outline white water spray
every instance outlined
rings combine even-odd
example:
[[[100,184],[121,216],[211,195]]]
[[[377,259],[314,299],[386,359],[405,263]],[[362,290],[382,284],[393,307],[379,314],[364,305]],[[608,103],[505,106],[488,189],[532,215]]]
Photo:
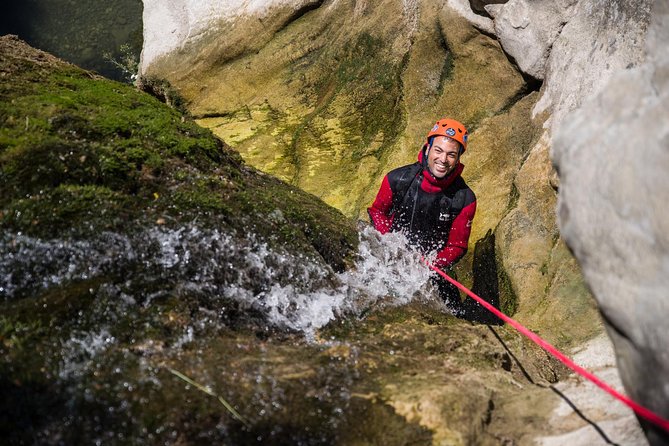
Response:
[[[94,240],[41,240],[18,234],[4,236],[0,241],[0,293],[6,299],[32,295],[49,288],[106,274],[123,276],[123,283],[104,287],[99,292],[116,293],[124,306],[149,305],[161,292],[147,295],[140,284],[146,281],[164,283],[165,293],[178,291],[205,294],[211,299],[227,298],[239,302],[242,308],[259,310],[266,315],[268,324],[304,332],[310,335],[337,317],[357,316],[373,307],[381,305],[403,305],[430,292],[427,285],[430,273],[420,260],[420,255],[407,247],[406,239],[399,234],[381,235],[371,227],[362,230],[355,268],[337,275],[319,259],[274,249],[250,236],[241,238],[215,230],[203,230],[192,225],[175,230],[156,227],[131,235],[104,233]],[[137,277],[125,277],[127,270],[138,271]]]

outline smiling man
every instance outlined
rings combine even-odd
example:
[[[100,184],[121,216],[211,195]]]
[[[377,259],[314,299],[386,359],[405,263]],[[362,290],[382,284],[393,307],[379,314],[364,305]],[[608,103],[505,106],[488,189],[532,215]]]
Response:
[[[443,269],[449,269],[466,253],[476,206],[476,196],[461,177],[464,166],[459,160],[467,147],[468,133],[463,124],[452,119],[445,118],[438,121],[427,135],[427,140],[419,153],[417,162],[391,171],[384,178],[377,196],[368,212],[374,226],[381,233],[400,231],[405,234],[410,243],[426,254],[436,253],[434,265]],[[441,296],[457,316],[467,317],[465,308],[461,303],[458,290],[443,279],[435,278]]]

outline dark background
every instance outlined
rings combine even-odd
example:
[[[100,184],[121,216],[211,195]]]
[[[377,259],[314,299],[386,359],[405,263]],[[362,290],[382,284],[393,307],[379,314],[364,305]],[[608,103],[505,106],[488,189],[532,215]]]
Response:
[[[107,77],[118,80],[128,80],[127,74],[104,59],[104,54],[109,53],[112,58],[120,62],[123,58],[120,48],[123,44],[129,46],[129,51],[138,62],[143,42],[142,29],[142,18],[143,6],[141,0],[3,0],[0,16],[0,35],[15,34],[32,46],[46,51],[83,68],[95,71]]]

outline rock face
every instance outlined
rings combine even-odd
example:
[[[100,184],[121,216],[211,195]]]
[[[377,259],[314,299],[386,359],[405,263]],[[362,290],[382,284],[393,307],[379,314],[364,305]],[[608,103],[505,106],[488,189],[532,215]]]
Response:
[[[599,0],[562,0],[557,2],[545,1],[512,0],[502,5],[490,5],[486,8],[494,18],[495,31],[503,48],[513,57],[521,70],[534,78],[544,80],[543,94],[534,113],[550,110],[552,122],[558,123],[585,98],[597,93],[612,74],[621,69],[633,67],[643,59],[643,44],[650,13],[650,0],[635,2],[620,0],[603,1]]]
[[[392,167],[413,161],[433,120],[448,114],[456,115],[471,126],[511,106],[524,87],[522,78],[505,57],[494,40],[480,33],[442,2],[385,0],[379,4],[357,1],[310,3],[276,6],[265,19],[257,13],[229,18],[212,17],[209,27],[221,31],[181,42],[184,51],[174,51],[143,66],[145,74],[165,77],[183,93],[199,123],[208,127],[235,147],[251,164],[307,190],[351,216],[365,216],[364,209],[372,200],[384,173]],[[488,80],[494,76],[496,80],[494,87]]]
[[[594,293],[616,348],[622,379],[631,396],[666,417],[669,412],[666,390],[668,361],[663,343],[668,326],[663,316],[669,309],[666,297],[667,215],[660,203],[667,199],[669,184],[667,174],[667,61],[661,50],[666,47],[666,4],[654,3],[654,26],[647,43],[645,38],[652,2],[606,2],[586,1],[565,3],[556,11],[557,5],[511,1],[506,4],[487,7],[495,19],[495,28],[505,49],[529,75],[546,80],[534,113],[550,110],[552,127],[558,129],[553,154],[560,181],[559,219],[562,234],[578,259],[590,287]],[[645,135],[628,159],[620,159],[622,135]],[[666,434],[645,423],[650,443],[665,444]],[[534,28],[537,24],[545,34],[541,38]]]
[[[215,26],[222,21],[229,22],[241,16],[254,16],[261,20],[270,14],[276,15],[276,10],[284,8],[293,12],[323,2],[316,0],[207,0],[194,2],[186,0],[144,0],[143,20],[145,27],[141,66],[146,67],[155,62],[157,58],[171,52],[183,49],[184,45],[192,42],[211,34],[222,32]]]
[[[544,77],[543,95],[536,108],[535,113],[550,109],[551,119],[555,124],[559,124],[565,115],[580,105],[584,99],[596,94],[603,89],[610,77],[620,70],[633,67],[643,61],[645,35],[649,21],[651,0],[645,0],[640,2],[621,0],[591,0],[578,2],[571,11],[571,17],[565,25],[551,48]]]
[[[579,109],[566,117],[556,134],[553,157],[560,174],[559,220],[562,234],[578,259],[605,319],[608,331],[615,344],[621,376],[631,396],[665,418],[669,418],[669,356],[667,349],[669,302],[669,212],[666,207],[669,197],[669,65],[666,49],[669,42],[669,9],[666,2],[656,1],[653,6],[653,21],[645,47],[645,62],[637,67],[619,72],[605,85],[600,94],[588,99]],[[644,423],[651,444],[668,444],[669,434]]]
[[[616,350],[621,377],[630,395],[666,418],[669,413],[667,383],[669,362],[664,341],[668,327],[666,320],[669,304],[665,296],[667,287],[667,215],[663,205],[669,191],[667,148],[667,56],[667,2],[654,2],[653,7],[654,25],[646,40],[652,2],[609,1],[549,2],[512,1],[506,4],[486,6],[495,21],[495,29],[504,48],[527,74],[543,80],[542,95],[533,113],[549,112],[548,141],[552,129],[557,129],[553,150],[553,160],[560,174],[559,220],[561,233],[576,256],[595,296]],[[651,444],[666,444],[668,434],[644,422]],[[626,140],[635,148],[628,158],[621,158]],[[639,145],[622,135],[644,135]]]
[[[526,75],[542,80],[541,92],[532,92],[495,40],[488,36],[491,25],[489,18],[462,19],[471,15],[463,1],[383,1],[375,3],[364,1],[333,1],[277,4],[271,12],[227,17],[217,12],[197,38],[182,38],[175,49],[153,59],[145,57],[144,74],[168,78],[182,93],[199,122],[233,144],[248,162],[315,194],[352,217],[363,216],[386,170],[412,161],[425,133],[425,123],[445,115],[456,115],[472,129],[471,150],[464,156],[465,178],[477,193],[480,202],[471,237],[473,252],[461,262],[462,272],[477,267],[476,251],[495,258],[494,267],[483,274],[498,274],[500,291],[516,317],[560,346],[573,346],[601,331],[594,305],[580,275],[578,265],[560,236],[555,216],[558,183],[550,162],[553,130],[589,96],[598,93],[616,71],[640,64],[651,2],[634,3],[621,0],[512,1],[487,5],[502,47]],[[475,10],[494,2],[477,2]]]
[[[563,0],[559,1],[543,0],[538,1],[516,0],[512,0],[502,5],[494,4],[486,6],[486,10],[494,19],[494,29],[504,49],[516,62],[523,72],[537,79],[543,79],[546,67],[546,63],[554,43],[565,25],[571,17],[573,8],[578,0]]]

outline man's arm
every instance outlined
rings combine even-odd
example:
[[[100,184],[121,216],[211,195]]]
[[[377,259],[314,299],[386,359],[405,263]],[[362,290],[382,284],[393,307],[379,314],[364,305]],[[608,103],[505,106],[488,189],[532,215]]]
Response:
[[[381,234],[385,234],[390,231],[393,219],[391,214],[392,204],[392,193],[387,174],[383,180],[381,186],[371,207],[368,208],[368,213],[374,226]]]
[[[468,246],[468,241],[471,231],[471,227],[476,209],[476,201],[473,201],[472,203],[463,208],[453,222],[447,242],[443,249],[438,253],[434,262],[434,266],[439,267],[450,267],[459,260],[467,252]]]

